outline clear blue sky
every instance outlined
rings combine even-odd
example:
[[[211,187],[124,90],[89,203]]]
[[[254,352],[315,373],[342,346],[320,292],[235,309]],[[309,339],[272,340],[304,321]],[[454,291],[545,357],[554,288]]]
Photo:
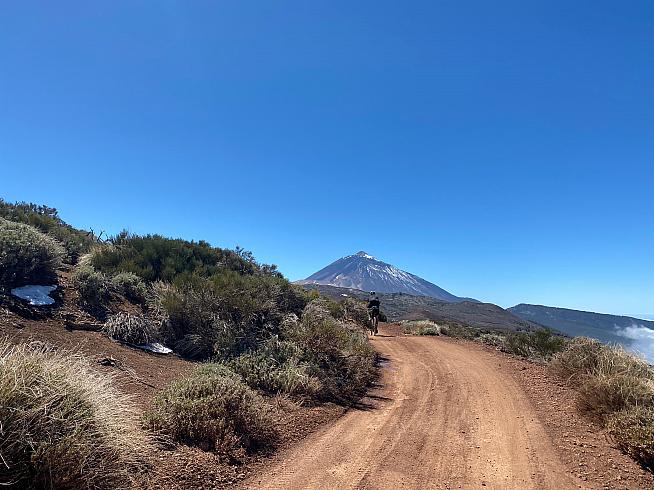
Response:
[[[505,306],[526,302],[618,313],[654,313],[654,1],[543,1],[160,1],[156,1],[2,2],[0,10],[0,197],[55,205],[66,220],[78,227],[206,239],[217,246],[245,246],[263,261],[276,263],[291,280],[305,277],[340,256],[363,250],[454,292]]]

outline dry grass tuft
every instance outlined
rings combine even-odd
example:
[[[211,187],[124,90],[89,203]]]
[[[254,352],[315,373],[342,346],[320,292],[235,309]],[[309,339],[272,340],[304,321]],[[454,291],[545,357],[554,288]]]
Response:
[[[597,341],[585,338],[577,338],[570,342],[564,351],[556,355],[552,363],[552,368],[578,390],[578,408],[604,424],[622,449],[642,464],[651,467],[654,461],[654,367],[643,360],[627,352],[621,347],[604,345]]]
[[[654,407],[643,407],[637,406],[610,415],[607,420],[607,428],[609,432],[616,440],[620,448],[626,453],[650,469],[654,469]]]
[[[110,379],[93,371],[82,357],[71,353],[60,353],[47,349],[40,343],[12,346],[1,340],[0,345],[0,450],[0,484],[26,489],[47,488],[67,489],[80,488],[131,488],[144,467],[140,459],[149,446],[128,400],[114,389]]]
[[[431,336],[429,335],[437,336],[441,334],[441,326],[431,321],[427,320],[417,320],[413,321],[406,321],[402,323],[404,329],[404,333],[412,335],[424,335]]]
[[[160,341],[160,326],[154,322],[141,315],[134,315],[127,313],[121,312],[109,318],[102,327],[102,331],[112,339],[137,345]]]

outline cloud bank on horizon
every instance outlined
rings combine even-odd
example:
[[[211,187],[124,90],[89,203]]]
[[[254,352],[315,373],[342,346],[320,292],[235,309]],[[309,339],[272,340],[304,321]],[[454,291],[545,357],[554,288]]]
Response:
[[[633,323],[635,324],[624,328],[617,328],[617,334],[630,340],[632,344],[628,347],[631,351],[640,355],[651,363],[654,363],[654,329]]]

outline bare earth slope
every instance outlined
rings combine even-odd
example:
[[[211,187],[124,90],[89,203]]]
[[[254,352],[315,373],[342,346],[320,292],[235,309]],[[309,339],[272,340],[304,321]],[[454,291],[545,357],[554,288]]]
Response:
[[[527,393],[517,378],[503,372],[497,356],[482,349],[444,339],[402,336],[393,326],[383,326],[382,335],[373,339],[373,344],[389,363],[382,377],[382,387],[370,395],[368,409],[350,411],[338,421],[323,428],[278,457],[266,470],[244,482],[247,488],[303,489],[308,488],[358,488],[381,489],[412,488],[456,488],[539,489],[598,488],[597,484],[581,479],[568,460],[563,463]],[[645,488],[622,481],[620,488]]]

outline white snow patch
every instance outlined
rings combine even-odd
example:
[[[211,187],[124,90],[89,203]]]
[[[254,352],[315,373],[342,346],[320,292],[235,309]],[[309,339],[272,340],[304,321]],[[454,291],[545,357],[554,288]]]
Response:
[[[172,349],[169,348],[160,343],[149,343],[145,344],[140,344],[135,346],[137,348],[159,354],[169,354],[173,352]]]
[[[633,323],[631,326],[622,328],[616,327],[616,334],[632,340],[631,350],[636,353],[642,355],[645,359],[651,363],[654,363],[654,330],[643,325]]]
[[[341,292],[341,296],[346,297],[348,297],[348,294],[342,293]]]
[[[27,285],[22,287],[12,289],[11,294],[19,298],[29,301],[30,305],[40,306],[54,304],[55,300],[48,295],[55,290],[57,286],[37,285]]]

